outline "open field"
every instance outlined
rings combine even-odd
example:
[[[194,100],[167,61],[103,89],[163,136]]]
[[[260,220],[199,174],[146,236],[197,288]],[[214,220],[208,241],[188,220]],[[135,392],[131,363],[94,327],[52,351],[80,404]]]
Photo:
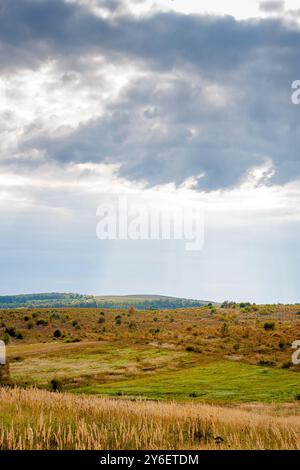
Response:
[[[152,448],[300,448],[300,367],[291,364],[292,342],[300,337],[300,323],[299,306],[287,306],[205,307],[188,309],[149,311],[97,309],[29,309],[0,311],[0,336],[6,341],[11,383],[16,388],[0,389],[1,401],[7,400],[0,410],[0,448]]]
[[[300,380],[299,367],[291,364],[292,342],[300,336],[300,325],[299,306],[265,306],[252,308],[201,308],[159,311],[80,309],[49,309],[1,310],[0,315],[0,334],[6,341],[12,381],[16,384],[51,389],[51,381],[56,380],[61,390],[83,393],[116,396],[139,396],[151,399],[170,399],[215,402],[279,402],[292,401],[300,396]]]
[[[2,389],[0,393],[0,449],[58,449],[104,450],[147,449],[294,449],[300,449],[300,408],[295,406],[290,408],[284,407],[284,416],[273,406],[265,406],[263,410],[257,409],[230,408],[196,404],[160,403],[150,402],[106,399],[94,397],[78,397],[68,394],[56,394],[38,390]]]

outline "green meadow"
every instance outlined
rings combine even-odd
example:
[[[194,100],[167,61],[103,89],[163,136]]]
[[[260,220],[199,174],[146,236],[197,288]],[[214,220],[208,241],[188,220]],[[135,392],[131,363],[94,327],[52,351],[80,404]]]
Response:
[[[209,402],[235,403],[246,402],[284,402],[293,401],[298,396],[300,397],[300,374],[293,372],[226,361],[211,363],[205,366],[197,366],[178,371],[159,373],[152,377],[131,379],[100,385],[84,387],[72,391],[79,393],[85,393],[112,396],[118,396],[141,397],[147,399],[170,400],[195,400]]]

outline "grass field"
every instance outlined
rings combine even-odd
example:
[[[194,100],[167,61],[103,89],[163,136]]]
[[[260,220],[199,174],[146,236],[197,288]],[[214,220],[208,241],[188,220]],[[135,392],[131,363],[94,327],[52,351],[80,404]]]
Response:
[[[229,403],[250,402],[286,402],[295,400],[295,397],[300,396],[300,374],[292,373],[284,370],[268,369],[262,367],[223,361],[225,362],[214,362],[206,366],[194,367],[174,372],[158,373],[152,379],[142,378],[119,381],[110,384],[82,387],[74,391],[82,393],[90,393],[112,396],[122,396],[141,397],[151,399],[165,399],[188,400],[192,399],[198,401]]]
[[[157,403],[149,401],[136,401],[104,399],[93,397],[77,397],[73,395],[53,393],[38,390],[0,389],[0,449],[33,449],[37,450],[50,449],[60,450],[65,449],[88,450],[165,449],[300,449],[300,432],[299,407],[286,408],[280,412],[273,406],[265,406],[263,410],[255,409],[219,407],[199,404]]]
[[[52,379],[60,380],[65,390],[82,393],[116,396],[126,396],[165,400],[171,399],[216,402],[250,402],[254,401],[269,402],[276,401],[280,402],[293,401],[300,393],[300,374],[283,369],[250,365],[231,360],[215,361],[211,359],[206,364],[206,358],[198,354],[138,345],[132,347],[94,342],[56,345],[42,344],[18,346],[15,350],[9,347],[9,352],[15,359],[10,365],[11,379],[19,384],[48,388]],[[15,356],[16,350],[23,356]]]
[[[300,367],[291,364],[291,343],[300,337],[299,306],[251,306],[230,308],[210,307],[161,311],[150,311],[95,309],[29,309],[0,311],[0,335],[6,342],[11,384],[22,389],[0,389],[1,394],[11,393],[10,406],[5,412],[3,405],[0,414],[0,434],[3,448],[21,447],[88,448],[115,448],[206,448],[295,448],[299,446],[296,422],[300,411]],[[111,409],[111,417],[127,437],[119,435],[117,444],[106,414],[99,425],[96,419],[59,413],[61,404],[74,403],[80,407],[103,410],[104,405]],[[195,440],[187,426],[192,412],[199,414],[202,427],[202,417],[210,413],[213,418],[209,426],[213,431],[199,430],[201,438]],[[29,410],[34,401],[47,403],[46,410],[37,415],[23,410],[20,404],[23,400]],[[269,425],[263,426],[264,419],[277,427],[268,441],[267,430]],[[152,430],[152,435],[146,433],[141,424],[142,414]],[[53,437],[39,445],[37,431]],[[170,439],[170,425],[178,429],[178,437]],[[248,437],[240,436],[243,420],[249,433]],[[129,411],[122,415],[125,406],[135,418],[129,420]],[[157,407],[166,420],[158,420]],[[170,412],[174,418],[171,425],[167,420]],[[80,438],[75,434],[83,422]],[[138,433],[141,440],[134,442],[134,433]],[[89,432],[95,437],[89,441],[85,434]],[[219,433],[223,439],[216,443],[215,439]],[[48,393],[52,390],[60,390],[58,394]],[[50,409],[52,396],[54,409]],[[27,441],[33,431],[34,437]],[[13,403],[18,396],[19,403]],[[54,437],[62,434],[63,438]]]

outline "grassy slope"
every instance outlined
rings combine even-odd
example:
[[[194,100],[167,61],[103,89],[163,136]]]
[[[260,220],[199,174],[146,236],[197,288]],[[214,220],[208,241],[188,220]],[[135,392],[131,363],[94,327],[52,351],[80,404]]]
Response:
[[[20,384],[35,385],[44,388],[49,386],[51,380],[55,378],[62,382],[64,389],[77,393],[97,394],[105,396],[132,396],[150,399],[168,400],[172,399],[227,403],[250,402],[284,402],[293,401],[300,392],[300,374],[289,370],[262,367],[231,361],[216,361],[198,354],[139,345],[128,345],[111,343],[85,342],[72,344],[45,344],[27,345],[8,348],[9,357],[15,359],[10,365],[12,379]]]
[[[283,367],[291,358],[291,342],[296,339],[300,330],[300,319],[297,314],[298,306],[278,306],[274,307],[261,307],[250,312],[203,308],[154,312],[149,311],[129,313],[125,311],[104,310],[102,315],[98,309],[37,309],[22,311],[0,311],[0,337],[9,326],[22,333],[22,339],[11,337],[8,350],[12,380],[20,384],[34,384],[40,387],[50,387],[51,380],[55,378],[61,381],[64,390],[92,393],[114,396],[126,395],[157,399],[171,399],[216,402],[276,401],[281,402],[294,400],[300,393],[300,380],[299,367],[292,367],[290,371]],[[52,333],[59,328],[63,335],[57,340]],[[274,329],[265,331],[264,324],[274,322]],[[259,363],[273,364],[273,367],[258,366]],[[224,334],[224,321],[229,326]],[[46,324],[40,324],[41,318]]]
[[[295,400],[295,396],[300,395],[300,374],[294,373],[284,370],[266,368],[233,362],[213,362],[206,366],[198,366],[178,371],[165,373],[159,373],[154,377],[125,380],[108,384],[84,387],[73,391],[80,393],[88,393],[112,396],[137,396],[149,399],[167,399],[186,400],[191,399],[212,402],[232,403],[243,402],[286,402]]]

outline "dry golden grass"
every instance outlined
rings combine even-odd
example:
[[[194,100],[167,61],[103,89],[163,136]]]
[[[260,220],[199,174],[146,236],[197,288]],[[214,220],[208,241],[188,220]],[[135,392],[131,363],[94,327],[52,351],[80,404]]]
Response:
[[[206,356],[220,360],[228,357],[252,364],[263,362],[273,363],[276,367],[289,366],[292,351],[291,344],[296,339],[300,324],[299,305],[278,305],[276,306],[253,306],[247,309],[235,308],[192,308],[173,310],[151,311],[135,311],[131,313],[126,310],[96,309],[91,308],[0,310],[0,338],[9,342],[9,361],[18,356],[40,354],[40,344],[44,343],[43,352],[48,354],[59,345],[69,345],[71,350],[83,348],[80,343],[106,342],[131,345],[135,344],[157,344],[173,350],[185,351],[187,347]],[[274,329],[266,330],[263,325],[267,322],[274,322]],[[54,332],[58,329],[62,333],[61,338],[54,338]],[[22,335],[11,335],[7,333],[11,328]],[[222,329],[226,322],[227,330]],[[120,324],[115,321],[119,317]]]
[[[162,403],[139,401],[117,400],[52,393],[35,389],[9,389],[1,388],[0,393],[0,449],[58,449],[98,450],[153,449],[286,449],[300,449],[300,431],[299,408],[293,407],[290,415],[287,410],[284,416],[279,416],[277,407],[267,406],[263,409],[228,408],[197,404]]]

